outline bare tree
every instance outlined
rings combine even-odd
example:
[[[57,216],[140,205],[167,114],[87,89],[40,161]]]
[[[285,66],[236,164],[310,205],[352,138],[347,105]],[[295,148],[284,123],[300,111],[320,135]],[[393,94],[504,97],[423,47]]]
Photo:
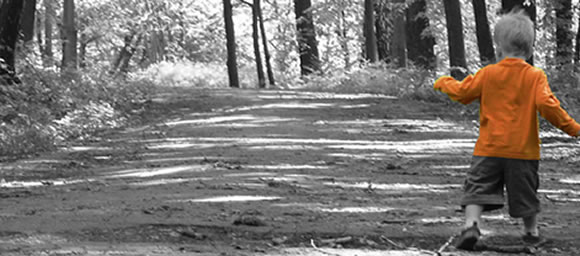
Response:
[[[259,14],[260,0],[253,0],[253,4],[250,4],[252,11],[252,34],[253,42],[256,67],[258,78],[258,82],[259,88],[265,88],[266,86],[265,78],[263,69],[263,65],[260,50],[259,26]]]
[[[21,0],[4,0],[0,2],[0,58],[5,63],[0,65],[0,83],[8,82],[11,85],[10,79],[3,77],[7,76],[12,77],[15,70],[15,58],[16,44],[18,39],[19,27],[19,21],[22,13],[23,3]],[[7,80],[9,81],[2,81]]]
[[[467,67],[465,52],[461,11],[460,0],[443,0],[445,11],[448,35],[449,47],[449,54],[451,70],[451,76],[459,80],[461,80],[468,74],[460,69],[466,69]]]
[[[239,80],[237,67],[236,48],[234,28],[234,25],[232,17],[233,15],[233,8],[230,0],[223,0],[224,17],[226,34],[227,54],[227,64],[229,80],[229,86],[235,88],[239,88]]]
[[[72,69],[76,69],[77,65],[77,32],[75,22],[75,5],[74,0],[64,0],[64,5],[62,22],[63,26],[63,32],[62,36],[63,40],[63,49],[62,70]]]
[[[416,0],[407,8],[407,52],[409,60],[413,61],[417,65],[425,69],[434,69],[436,65],[434,51],[435,39],[430,32],[425,33],[429,26],[429,18],[425,15],[426,11],[426,0]]]
[[[43,59],[43,63],[45,67],[49,67],[53,65],[53,57],[54,59],[53,50],[53,46],[52,42],[53,38],[53,19],[55,18],[54,5],[53,0],[44,0],[45,13],[44,24],[44,45],[42,53]]]
[[[275,82],[272,68],[271,63],[271,58],[269,50],[265,27],[264,24],[264,20],[262,12],[262,9],[260,5],[260,1],[257,1],[258,6],[257,11],[258,9],[258,15],[259,21],[263,47],[265,60],[266,64],[267,74],[270,86],[275,86]]]
[[[485,0],[472,0],[475,15],[476,25],[476,32],[477,40],[481,63],[485,65],[496,62],[495,52],[487,15],[487,9]]]
[[[317,43],[314,24],[310,8],[311,6],[311,0],[294,0],[296,19],[297,35],[298,49],[300,57],[301,75],[307,75],[321,71],[320,70],[320,63]]]
[[[377,43],[378,59],[388,64],[391,60],[391,45],[393,30],[393,24],[391,17],[391,13],[389,0],[376,0],[375,9],[376,14],[375,23]]]
[[[394,27],[392,45],[392,50],[391,54],[394,62],[397,67],[407,67],[406,30],[406,5],[405,0],[394,0],[394,3],[392,11],[393,15],[393,23]]]
[[[572,43],[573,39],[572,30],[572,16],[573,18],[572,9],[572,0],[557,0],[555,4],[556,6],[556,41],[557,45],[556,52],[556,59],[559,65],[568,65],[572,63],[573,57],[573,47]]]
[[[36,8],[36,0],[23,0],[23,9],[20,21],[20,29],[22,36],[23,41],[26,43],[32,41],[34,37],[35,16]]]
[[[364,28],[365,46],[364,51],[365,49],[365,59],[370,62],[373,63],[378,60],[377,43],[375,31],[374,20],[375,20],[374,15],[374,0],[364,0],[364,22],[363,26]]]

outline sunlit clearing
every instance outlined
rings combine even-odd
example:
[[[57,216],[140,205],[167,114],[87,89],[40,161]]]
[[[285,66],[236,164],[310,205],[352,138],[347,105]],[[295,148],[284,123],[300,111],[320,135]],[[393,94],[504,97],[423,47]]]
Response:
[[[173,202],[208,202],[212,203],[227,202],[237,202],[260,201],[270,201],[279,200],[283,198],[281,197],[265,196],[258,196],[238,195],[235,195],[231,196],[224,196],[207,198],[197,199],[176,200]]]
[[[185,166],[179,166],[159,168],[148,168],[127,170],[115,172],[110,176],[114,178],[137,177],[151,177],[163,175],[173,174],[183,172],[203,172],[211,168],[207,165],[189,165]]]
[[[318,151],[324,149],[321,147],[312,146],[298,145],[265,145],[263,146],[251,146],[247,147],[247,149],[252,150],[301,150]]]
[[[423,192],[436,192],[438,193],[449,192],[450,189],[457,189],[463,186],[459,184],[419,184],[397,183],[390,184],[364,183],[361,182],[357,183],[329,182],[326,182],[324,185],[333,187],[352,188],[358,188],[363,189],[367,188],[379,190],[398,191],[403,191],[410,192],[408,191]]]
[[[360,159],[375,160],[381,160],[390,155],[388,155],[384,153],[380,153],[360,154],[356,154],[338,153],[330,153],[332,154],[328,154],[328,156],[346,158]]]
[[[276,173],[264,172],[245,172],[243,173],[236,173],[226,174],[223,176],[230,177],[253,177],[257,176],[260,177],[269,176],[273,176],[277,175]]]
[[[223,144],[201,143],[168,143],[166,144],[151,145],[147,148],[152,150],[159,149],[190,149],[188,148],[203,149],[219,147],[228,147],[233,145],[231,144]]]
[[[443,140],[432,140],[414,141],[392,142],[387,142],[379,143],[375,142],[371,144],[362,144],[358,145],[354,144],[344,145],[335,145],[329,146],[329,148],[359,150],[380,150],[395,151],[401,153],[422,153],[441,152],[443,151],[448,152],[467,151],[472,152],[476,140],[470,139],[445,139]]]
[[[470,167],[470,165],[434,165],[427,168],[432,169],[469,169]]]
[[[304,169],[329,169],[329,167],[328,166],[324,166],[304,165],[296,165],[286,164],[283,164],[279,165],[250,165],[244,166],[244,168],[249,169],[257,169],[278,170],[294,170],[299,169],[297,170]]]
[[[312,210],[322,211],[320,212],[339,213],[373,213],[386,212],[390,211],[397,210],[397,208],[387,207],[343,207],[339,208],[315,208]]]
[[[202,181],[211,180],[214,178],[200,177],[198,178],[189,178],[163,179],[159,179],[147,181],[137,182],[131,183],[132,186],[149,186],[164,185],[177,184],[186,183],[194,181]]]
[[[323,249],[318,248],[306,247],[302,248],[288,248],[282,249],[278,252],[268,252],[267,256],[268,255],[273,256],[326,256],[330,255],[341,256],[426,256],[425,252],[417,250],[382,250],[360,249],[355,249],[333,248],[324,247]]]
[[[66,151],[73,152],[77,152],[94,151],[109,151],[113,149],[109,147],[98,147],[80,146],[73,146],[71,147],[63,149]]]
[[[571,178],[560,179],[561,184],[562,183],[571,184],[580,184],[580,175],[576,175],[578,176],[569,177]]]
[[[148,159],[138,160],[126,161],[124,162],[130,163],[134,163],[141,162],[150,163],[171,162],[195,161],[211,159],[213,160],[218,159],[223,159],[225,158],[217,157],[213,157],[195,156],[197,157],[191,156],[193,157],[182,157],[164,158]]]
[[[424,223],[434,224],[437,223],[461,223],[465,220],[464,219],[463,217],[457,217],[446,216],[442,217],[424,218],[419,219],[419,222]],[[498,214],[494,215],[482,215],[482,218],[488,220],[508,221],[510,220],[509,216],[502,214]]]
[[[30,181],[12,181],[8,182],[3,179],[1,180],[0,181],[0,188],[26,188],[30,187],[53,186],[59,186],[75,184],[86,182],[90,182],[94,181],[92,179],[80,180],[52,180]]]
[[[225,110],[225,112],[233,112],[246,111],[262,109],[315,109],[333,107],[337,104],[321,103],[314,103],[292,102],[289,103],[281,103],[261,105],[249,106],[245,107],[241,107],[230,109]]]
[[[567,189],[550,190],[546,189],[539,189],[538,191],[539,193],[550,194],[555,194],[574,195],[580,195],[580,191],[577,190]]]
[[[361,93],[350,94],[338,93],[316,92],[300,92],[296,91],[293,95],[283,91],[276,94],[266,95],[259,95],[259,98],[264,99],[366,99],[366,98],[370,99],[374,98],[375,99],[381,98],[382,99],[397,99],[397,97],[379,94]]]
[[[182,125],[189,124],[196,125],[209,124],[226,122],[239,121],[245,121],[254,120],[258,117],[256,117],[252,115],[238,115],[236,116],[229,116],[211,117],[203,119],[184,120],[180,121],[169,122],[165,123],[165,124],[169,126]]]

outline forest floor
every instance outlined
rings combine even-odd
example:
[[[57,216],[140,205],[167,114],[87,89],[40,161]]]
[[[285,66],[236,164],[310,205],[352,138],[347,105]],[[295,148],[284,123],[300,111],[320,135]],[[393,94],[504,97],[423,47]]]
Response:
[[[284,91],[173,89],[157,96],[149,107],[142,126],[101,133],[90,141],[80,142],[51,153],[17,161],[0,163],[0,255],[360,255],[434,255],[442,247],[442,255],[500,255],[491,248],[531,249],[521,246],[519,221],[508,216],[505,209],[485,214],[483,232],[488,249],[480,252],[462,252],[444,244],[461,230],[462,214],[457,204],[477,134],[477,117],[459,113],[467,109],[455,104],[428,103],[378,95]],[[540,194],[543,210],[540,219],[541,231],[550,241],[536,250],[536,255],[580,255],[580,172],[580,147],[577,141],[559,132],[544,132],[543,139]]]

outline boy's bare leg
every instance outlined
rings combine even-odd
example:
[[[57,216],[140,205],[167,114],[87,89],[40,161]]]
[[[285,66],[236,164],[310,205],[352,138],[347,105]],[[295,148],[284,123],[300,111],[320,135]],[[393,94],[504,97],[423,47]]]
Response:
[[[465,228],[468,228],[472,226],[473,226],[475,222],[480,228],[481,224],[481,215],[483,211],[483,206],[481,205],[467,205],[465,208]]]
[[[525,234],[530,234],[533,236],[538,236],[539,234],[537,218],[537,216],[535,213],[534,215],[522,218],[524,223],[524,230]]]

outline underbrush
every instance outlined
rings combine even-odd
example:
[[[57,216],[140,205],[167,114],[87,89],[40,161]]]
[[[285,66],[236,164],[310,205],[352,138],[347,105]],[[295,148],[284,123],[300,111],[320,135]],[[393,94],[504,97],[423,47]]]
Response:
[[[393,68],[386,65],[370,65],[362,68],[350,70],[339,70],[320,76],[312,76],[301,79],[286,78],[284,82],[288,84],[290,88],[305,90],[328,91],[346,93],[369,93],[384,94],[397,97],[402,98],[432,102],[444,102],[448,101],[447,97],[433,90],[433,84],[436,78],[434,72],[417,68]]]
[[[24,65],[20,70],[19,76],[23,83],[4,86],[0,86],[0,159],[18,158],[25,155],[53,149],[58,145],[72,139],[85,139],[99,130],[114,128],[124,125],[130,115],[135,113],[150,96],[154,87],[147,79],[117,79],[113,78],[105,72],[99,71],[106,69],[82,70],[72,73],[62,74],[54,69],[38,69],[30,65]]]

